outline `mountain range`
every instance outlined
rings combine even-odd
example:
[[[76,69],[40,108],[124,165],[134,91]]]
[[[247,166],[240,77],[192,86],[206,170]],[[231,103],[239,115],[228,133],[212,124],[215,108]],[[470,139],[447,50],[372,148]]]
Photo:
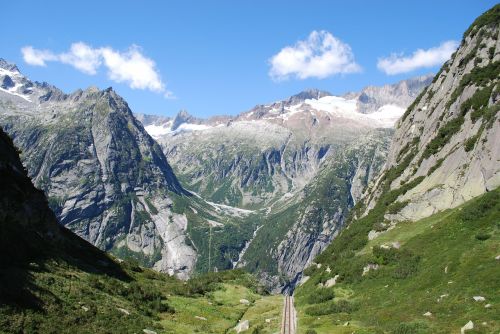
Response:
[[[110,88],[101,91],[94,87],[67,94],[48,84],[29,81],[14,65],[1,60],[2,100],[0,107],[0,122],[23,152],[22,159],[35,184],[48,195],[50,205],[61,223],[96,246],[122,257],[131,257],[158,270],[186,278],[193,273],[240,267],[256,272],[267,285],[276,289],[294,285],[303,269],[332,239],[343,224],[348,211],[383,165],[394,122],[408,104],[432,79],[429,75],[382,87],[368,87],[361,92],[339,97],[317,90],[304,91],[285,100],[258,106],[235,117],[226,116],[198,119],[182,110],[173,120],[144,114],[135,118],[126,102]],[[333,175],[338,181],[334,187],[325,187],[322,180]],[[320,201],[327,191],[335,204]],[[293,244],[303,245],[298,252]]]
[[[68,94],[47,83],[32,82],[16,66],[0,58],[0,332],[78,332],[209,333],[234,332],[275,333],[279,327],[281,298],[268,292],[295,294],[299,333],[497,333],[500,329],[498,320],[500,185],[500,4],[473,21],[464,34],[460,46],[435,76],[429,75],[339,96],[313,89],[238,114],[201,119],[182,111],[174,118],[132,113],[125,100],[110,88],[102,90],[93,87]]]

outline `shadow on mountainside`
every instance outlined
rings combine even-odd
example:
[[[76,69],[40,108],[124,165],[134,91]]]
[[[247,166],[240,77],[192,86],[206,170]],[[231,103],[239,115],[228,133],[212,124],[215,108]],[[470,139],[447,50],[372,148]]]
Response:
[[[44,193],[34,187],[19,159],[19,153],[14,147],[11,139],[0,129],[0,305],[5,304],[16,307],[25,308],[41,309],[42,305],[40,294],[51,294],[39,286],[32,275],[36,272],[48,272],[57,267],[68,268],[68,272],[78,270],[91,273],[111,276],[121,280],[131,280],[121,267],[103,252],[58,224],[55,216],[49,208]],[[50,281],[44,283],[54,284]],[[69,273],[68,278],[72,279]]]

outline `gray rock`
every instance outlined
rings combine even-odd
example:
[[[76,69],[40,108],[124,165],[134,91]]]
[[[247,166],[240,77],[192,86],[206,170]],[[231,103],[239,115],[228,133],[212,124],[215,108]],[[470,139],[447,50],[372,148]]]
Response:
[[[462,328],[461,326],[461,334],[465,334],[466,331],[474,329],[474,325],[472,321],[467,322]]]
[[[240,333],[248,330],[249,328],[249,321],[247,320],[241,320],[238,324],[234,329],[235,329],[236,333]]]
[[[385,216],[391,220],[416,220],[427,217],[437,212],[457,206],[500,185],[500,140],[500,113],[495,113],[488,126],[483,118],[476,120],[471,119],[472,111],[468,111],[459,130],[438,150],[429,156],[424,156],[427,146],[448,122],[459,117],[465,102],[481,88],[473,81],[466,84],[461,92],[457,91],[464,77],[474,69],[478,69],[500,60],[500,42],[496,37],[499,31],[498,26],[485,26],[480,29],[485,33],[477,33],[467,36],[453,57],[443,66],[443,70],[418,101],[397,124],[387,161],[385,171],[401,162],[403,156],[414,149],[416,154],[408,166],[391,185],[392,190],[423,176],[423,181],[398,198],[398,202],[408,203],[399,213]],[[369,211],[374,206],[380,194],[376,182],[367,193],[364,200]],[[498,108],[500,96],[493,90],[486,104],[492,108]],[[498,84],[499,78],[497,77],[487,84],[493,87]],[[494,56],[491,60],[487,53],[491,47],[494,51]],[[470,141],[474,136],[478,137],[473,146]],[[475,59],[482,59],[481,63],[475,65]],[[486,48],[476,48],[480,44],[484,44]]]

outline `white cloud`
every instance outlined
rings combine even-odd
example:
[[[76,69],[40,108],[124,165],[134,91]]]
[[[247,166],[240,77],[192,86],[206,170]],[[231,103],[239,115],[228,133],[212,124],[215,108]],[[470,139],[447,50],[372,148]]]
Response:
[[[70,48],[70,51],[59,55],[59,60],[64,63],[71,65],[77,69],[87,74],[93,75],[97,73],[97,70],[101,64],[101,53],[102,53],[100,49],[94,49],[86,44],[81,42],[73,43]]]
[[[350,46],[337,38],[327,31],[312,31],[306,40],[298,41],[295,45],[285,47],[278,53],[269,59],[271,67],[269,74],[273,80],[285,80],[293,76],[299,79],[305,79],[313,77],[322,79],[337,74],[353,73],[361,71],[361,67],[354,61],[354,56]]]
[[[39,50],[35,49],[31,46],[26,46],[21,49],[23,56],[24,61],[30,65],[37,66],[46,66],[46,61],[52,61],[57,60],[57,56],[50,51],[46,50]]]
[[[38,66],[46,66],[46,62],[51,61],[56,61],[70,65],[82,72],[94,76],[102,65],[108,70],[107,75],[110,80],[121,83],[127,83],[130,88],[134,89],[149,90],[158,93],[162,93],[165,98],[170,99],[175,98],[174,94],[166,89],[164,84],[153,60],[143,55],[140,48],[133,44],[127,51],[123,52],[117,51],[109,47],[94,48],[82,42],[72,44],[69,51],[64,53],[56,54],[48,50],[41,50],[35,49],[31,46],[26,46],[21,49],[25,62],[31,65]]]
[[[420,49],[416,50],[411,56],[404,56],[404,54],[392,54],[388,57],[379,59],[377,65],[379,69],[389,75],[411,72],[412,71],[421,68],[427,68],[443,64],[444,62],[448,60],[453,52],[455,52],[459,44],[457,41],[450,40],[442,43],[438,47],[434,47],[426,50]]]
[[[128,82],[131,88],[136,89],[148,89],[157,92],[164,92],[165,88],[160,78],[159,74],[156,70],[154,61],[142,55],[138,47],[134,45],[126,53],[120,53],[108,47],[101,49],[101,53],[104,60],[105,65],[108,69],[108,75],[111,80],[118,82]]]

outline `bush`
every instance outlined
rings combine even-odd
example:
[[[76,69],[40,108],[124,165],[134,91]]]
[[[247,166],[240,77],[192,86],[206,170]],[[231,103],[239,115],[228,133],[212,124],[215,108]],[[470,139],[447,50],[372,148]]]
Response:
[[[376,222],[373,226],[373,230],[375,230],[377,232],[381,232],[385,231],[389,228],[389,224],[387,223],[380,222]]]
[[[462,93],[467,86],[474,84],[477,86],[484,86],[490,82],[491,80],[495,80],[499,75],[500,71],[500,62],[496,61],[489,64],[487,66],[474,68],[471,72],[464,76],[460,82],[458,87],[452,93],[449,100],[446,105],[447,110],[457,99]]]
[[[264,326],[262,325],[261,325],[257,326],[257,327],[253,329],[252,334],[260,334],[265,332],[263,332]]]
[[[305,333],[306,334],[317,334],[317,332],[313,329],[307,329]]]
[[[481,28],[485,26],[496,26],[500,17],[500,5],[497,4],[491,9],[487,11],[477,18],[475,20],[463,34],[463,39],[474,31],[478,31]]]
[[[403,279],[409,277],[417,272],[420,260],[420,256],[414,254],[407,250],[401,250],[393,248],[389,248],[373,247],[373,254],[375,258],[377,263],[384,265],[394,265],[394,270],[391,277],[398,279]]]
[[[495,191],[491,191],[486,193],[485,195],[478,199],[477,205],[471,205],[464,208],[461,212],[460,217],[464,222],[468,222],[472,223],[482,218],[491,212],[491,209],[495,207],[500,201],[500,196],[499,192]]]
[[[495,46],[491,47],[488,49],[488,53],[489,57],[490,60],[494,58],[495,51],[495,47],[493,47]]]
[[[398,201],[397,201],[388,206],[387,211],[387,213],[391,214],[395,214],[402,210],[402,209],[408,205],[410,201],[408,200],[400,202]]]
[[[405,120],[411,112],[417,106],[424,95],[425,95],[428,88],[429,87],[425,87],[424,89],[417,97],[413,102],[406,110],[402,117],[401,116],[402,121],[406,121]],[[436,74],[435,78],[439,77]]]
[[[393,332],[393,334],[421,334],[428,333],[428,327],[425,323],[421,322],[412,322],[408,323],[403,323],[399,324]]]
[[[333,290],[329,288],[318,288],[307,297],[306,302],[309,304],[316,304],[325,302],[333,299],[335,295]]]
[[[471,151],[474,147],[477,141],[478,137],[477,133],[476,135],[473,136],[467,139],[464,146],[465,151],[467,152]]]
[[[357,310],[358,306],[346,300],[340,300],[337,302],[330,302],[328,303],[315,305],[307,308],[305,312],[311,316],[318,316],[337,313],[350,313]]]
[[[427,174],[428,176],[430,175],[441,166],[444,160],[444,158],[442,158],[438,160],[435,164],[435,165],[430,168]]]
[[[490,97],[493,89],[493,85],[490,85],[487,87],[479,89],[468,99],[461,105],[461,113],[464,115],[472,108],[473,111],[479,110],[482,108],[487,106]],[[474,122],[478,119],[474,117],[471,117],[473,122]]]
[[[393,264],[399,261],[400,253],[399,249],[393,248],[383,248],[378,246],[374,246],[372,250],[372,252],[375,258],[377,263],[383,265]]]
[[[420,257],[418,256],[410,256],[404,258],[400,260],[394,271],[392,276],[397,279],[404,279],[415,274],[418,270],[418,266],[420,261]]]
[[[450,140],[453,136],[455,134],[460,130],[462,125],[464,122],[464,117],[465,116],[461,115],[449,121],[438,130],[438,134],[428,143],[422,156],[422,160],[427,158],[439,152],[441,148],[445,146]]]
[[[491,236],[491,235],[487,233],[480,233],[476,234],[475,238],[478,240],[483,241],[487,240],[492,237]]]

